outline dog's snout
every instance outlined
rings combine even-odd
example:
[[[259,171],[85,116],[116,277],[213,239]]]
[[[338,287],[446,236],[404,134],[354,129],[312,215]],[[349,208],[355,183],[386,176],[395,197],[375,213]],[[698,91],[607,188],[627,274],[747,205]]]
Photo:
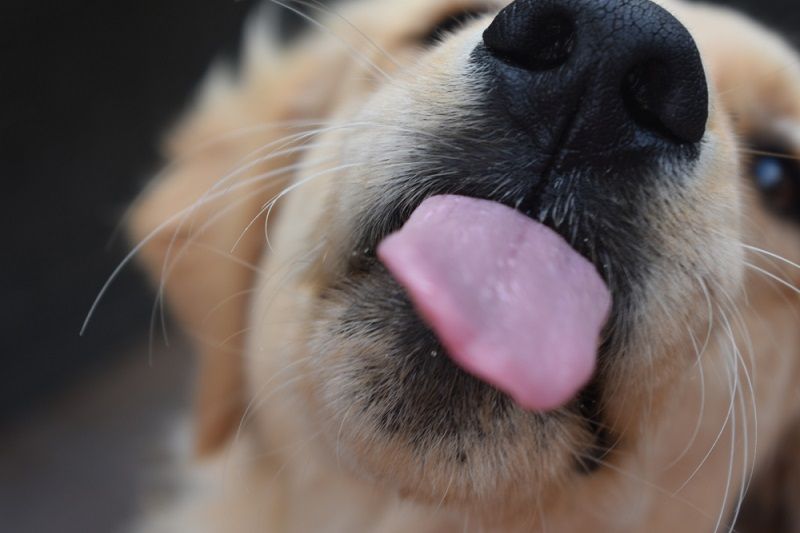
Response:
[[[499,91],[510,113],[517,122],[532,128],[539,139],[547,128],[555,142],[565,143],[586,153],[605,153],[617,146],[634,144],[642,148],[662,148],[666,146],[699,142],[704,134],[708,115],[708,91],[703,67],[697,47],[687,29],[666,10],[648,0],[516,0],[499,13],[483,35],[487,60],[493,64],[499,79]]]

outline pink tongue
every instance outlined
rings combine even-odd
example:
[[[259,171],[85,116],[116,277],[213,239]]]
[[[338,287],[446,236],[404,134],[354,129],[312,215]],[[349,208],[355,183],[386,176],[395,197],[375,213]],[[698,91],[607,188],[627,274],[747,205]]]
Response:
[[[611,299],[609,292],[593,265],[577,253],[553,230],[505,206],[491,201],[448,195],[429,198],[419,206],[402,229],[386,238],[378,248],[378,256],[407,291],[421,315],[437,335],[455,362],[469,372],[512,396],[523,408],[540,411],[564,406],[586,383],[594,371],[600,331],[608,315]]]

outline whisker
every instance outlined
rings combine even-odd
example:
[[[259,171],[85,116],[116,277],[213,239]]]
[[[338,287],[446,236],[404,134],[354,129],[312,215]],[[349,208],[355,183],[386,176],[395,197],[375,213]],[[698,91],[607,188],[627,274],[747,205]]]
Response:
[[[310,259],[318,254],[320,250],[325,244],[325,240],[323,238],[321,241],[312,246],[298,257],[288,260],[283,264],[278,266],[275,273],[276,275],[282,271],[285,270],[275,287],[272,294],[268,295],[267,292],[275,279],[271,277],[264,282],[256,297],[260,300],[264,299],[261,312],[256,324],[263,324],[269,311],[279,294],[280,290],[285,290],[288,285],[288,281],[295,272],[291,268],[298,266],[304,267],[310,264]]]
[[[195,147],[189,149],[186,154],[181,155],[168,163],[149,180],[147,185],[137,195],[137,199],[146,196],[151,189],[159,183],[160,178],[168,174],[177,167],[185,163],[222,143],[251,134],[262,133],[276,129],[300,127],[323,124],[320,120],[303,119],[299,120],[278,121],[262,124],[256,124],[239,128],[216,135],[207,140],[200,143]],[[123,212],[113,230],[106,244],[107,250],[113,244],[129,221],[137,203],[135,199]]]
[[[765,156],[793,161],[800,161],[800,157],[791,154],[785,153],[743,148],[740,148],[740,152],[751,155]]]
[[[717,521],[713,531],[718,531],[724,517],[725,512],[732,484],[736,446],[736,417],[734,408],[731,420],[731,432],[729,462],[724,495]],[[739,352],[730,323],[724,311],[720,308],[720,315],[723,321],[732,346],[734,356],[732,359],[733,364],[731,369],[732,381],[731,389],[734,394],[731,399],[731,407],[735,407],[735,393],[738,393],[740,385],[738,376],[739,370],[739,363],[740,357],[736,357]]]
[[[746,267],[750,268],[762,274],[784,286],[796,293],[800,295],[800,288],[799,288],[780,277],[766,270],[746,261],[744,263]]]
[[[444,503],[451,487],[456,474],[454,470],[451,474],[450,478],[442,496],[440,500],[435,508],[435,512],[436,511],[440,510]]]
[[[303,0],[288,0],[297,4],[314,9],[324,14],[336,17],[342,21],[361,36],[364,40],[383,56],[393,63],[395,67],[401,68],[402,66],[391,54],[378,44],[358,27],[336,10],[327,7],[316,0],[305,1]]]
[[[732,384],[731,389],[731,393],[729,401],[729,406],[719,431],[718,432],[706,453],[684,482],[673,492],[676,494],[680,492],[692,481],[708,460],[711,455],[716,448],[726,428],[731,420],[734,406],[735,390]]]
[[[194,244],[197,236],[201,234],[216,221],[236,207],[270,187],[269,183],[235,200],[211,217],[196,231],[194,235],[188,238],[176,255],[172,256],[174,247],[185,222],[193,213],[194,208],[188,212],[175,229],[165,254],[152,316],[150,338],[153,343],[153,334],[152,330],[155,317],[156,309],[160,310],[162,319],[162,330],[166,341],[168,342],[164,320],[166,314],[164,308],[164,291],[173,270],[183,256],[188,252],[190,245]],[[253,184],[286,174],[296,168],[300,168],[301,164],[297,163],[293,165],[287,165],[249,179],[240,184]],[[200,207],[197,202],[191,207]],[[230,187],[223,193],[230,193]],[[232,259],[232,253],[227,256]]]
[[[800,265],[780,255],[770,251],[744,243],[740,243],[742,247],[746,249],[757,253],[762,254],[782,262],[799,270],[800,270]]]
[[[216,312],[222,308],[227,304],[232,301],[238,298],[246,296],[253,293],[257,292],[257,288],[250,288],[248,289],[240,290],[224,298],[209,310],[206,315],[201,321],[201,325],[205,325],[208,321]]]
[[[687,326],[687,332],[690,338],[696,353],[696,360],[695,367],[698,369],[701,393],[700,405],[698,409],[698,416],[692,433],[686,445],[676,458],[671,461],[663,470],[665,471],[670,469],[680,462],[688,453],[696,441],[700,431],[705,411],[705,377],[703,367],[701,361],[703,352],[701,352],[694,335]]]
[[[254,223],[254,221],[266,212],[265,221],[265,236],[268,248],[271,250],[272,246],[267,229],[270,216],[274,207],[281,198],[298,188],[324,175],[350,168],[362,166],[360,163],[347,163],[315,173],[298,181],[287,187],[268,202],[250,223],[248,227]],[[385,170],[391,168],[403,168],[409,165],[405,162],[393,164],[388,164],[381,167]]]
[[[277,378],[296,367],[312,359],[314,355],[309,356],[297,359],[286,365],[262,383],[252,396],[245,408],[233,437],[232,442],[235,444],[229,449],[233,449],[236,443],[240,440],[246,424],[255,409],[261,406],[265,400],[286,387],[298,381],[304,377],[302,374],[294,376],[286,380],[279,386],[271,390],[265,399],[264,394],[268,388]],[[228,472],[230,464],[231,454],[226,454],[225,465],[224,471]]]
[[[382,76],[385,80],[390,81],[392,80],[391,76],[363,54],[354,48],[341,37],[324,24],[307,14],[278,0],[268,0],[273,3],[284,8],[302,18],[339,42],[350,52],[352,57],[358,60]]]
[[[631,472],[621,468],[605,460],[597,460],[599,464],[604,467],[645,486],[669,498],[687,506],[709,520],[716,519],[710,515],[705,511],[697,506],[688,499],[678,496],[677,493],[673,493],[666,489],[650,481]],[[577,451],[572,450],[571,453],[578,461],[585,460],[596,460]]]
[[[324,175],[337,172],[349,168],[354,168],[361,165],[358,163],[350,163],[336,166],[310,175],[285,188],[272,199],[259,211],[254,220],[252,220],[248,226],[249,227],[253,224],[255,220],[266,213],[264,224],[265,228],[264,232],[268,249],[272,250],[272,246],[267,229],[270,216],[274,207],[279,200],[294,190]]]
[[[92,303],[79,331],[79,335],[83,336],[100,303],[114,282],[119,276],[123,270],[144,247],[172,224],[176,222],[181,222],[182,218],[190,214],[200,205],[204,205],[224,196],[231,192],[248,186],[259,180],[263,181],[263,176],[245,180],[230,186],[227,190],[215,192],[178,211],[160,223],[136,244],[123,258],[113,270],[101,287]]]

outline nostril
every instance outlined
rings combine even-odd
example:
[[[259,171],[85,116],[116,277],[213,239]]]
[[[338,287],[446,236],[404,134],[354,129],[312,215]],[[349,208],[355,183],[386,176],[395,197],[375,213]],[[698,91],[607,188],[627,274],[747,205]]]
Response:
[[[575,43],[575,25],[572,19],[564,14],[556,13],[551,13],[540,20],[537,25],[536,31],[532,36],[531,42],[532,52],[528,60],[528,67],[543,69],[553,68],[566,62],[573,50]]]
[[[516,17],[511,14],[502,14],[495,19],[483,35],[485,45],[497,57],[527,70],[538,71],[552,69],[565,63],[572,53],[575,46],[576,28],[574,20],[567,13],[559,11],[551,11],[543,13],[537,13],[535,17]]]
[[[679,141],[674,132],[670,131],[663,120],[663,115],[667,111],[664,104],[669,100],[668,94],[670,90],[670,78],[667,65],[657,59],[652,59],[640,63],[631,68],[623,79],[622,90],[623,100],[628,111],[632,118],[639,126],[659,134]]]
[[[686,83],[677,79],[673,70],[675,65],[662,59],[654,58],[639,62],[629,70],[623,80],[621,89],[624,104],[633,121],[640,127],[678,143],[694,143],[700,140],[705,129],[707,98],[704,84]],[[698,87],[687,87],[694,85]]]

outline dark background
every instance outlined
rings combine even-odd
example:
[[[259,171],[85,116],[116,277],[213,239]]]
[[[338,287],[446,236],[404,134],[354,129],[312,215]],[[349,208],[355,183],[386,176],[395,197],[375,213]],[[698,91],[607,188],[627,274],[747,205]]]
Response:
[[[126,268],[98,309],[84,337],[78,335],[83,320],[101,286],[128,249],[123,235],[108,244],[125,207],[160,164],[156,145],[161,133],[177,118],[211,61],[235,57],[242,21],[253,3],[233,0],[16,0],[0,0],[0,168],[2,208],[0,235],[0,333],[3,339],[0,372],[0,426],[86,371],[109,362],[125,346],[148,330],[152,297],[135,268]],[[287,17],[287,26],[297,21]]]
[[[125,269],[108,293],[84,337],[77,334],[97,292],[127,250],[124,238],[106,246],[122,211],[160,163],[156,147],[160,134],[176,119],[211,61],[236,55],[243,17],[254,7],[253,2],[228,0],[0,0],[0,298],[0,437],[9,436],[6,450],[0,445],[0,479],[4,463],[17,465],[13,491],[19,502],[24,494],[40,494],[44,484],[57,499],[70,492],[70,484],[59,485],[55,478],[75,476],[75,472],[57,470],[61,462],[40,464],[70,429],[72,445],[80,451],[104,446],[111,459],[118,441],[108,443],[91,431],[103,421],[106,432],[127,417],[145,417],[167,407],[170,388],[185,387],[188,358],[175,356],[160,366],[149,367],[145,350],[137,349],[147,334],[153,297],[134,267]],[[800,36],[800,2],[796,0],[733,0],[735,4],[794,38]],[[273,6],[286,38],[299,26],[298,20]],[[109,473],[124,471],[98,467],[97,487],[109,486]],[[61,505],[77,513],[81,499],[77,496]],[[47,531],[47,526],[27,520],[28,531]],[[126,445],[139,446],[146,437],[132,438],[128,429]],[[41,456],[25,452],[36,442],[42,447]],[[30,517],[30,510],[17,505],[18,516]],[[42,477],[29,476],[37,460]],[[137,380],[151,384],[151,389],[133,385]],[[100,397],[115,408],[102,410]],[[77,532],[84,525],[77,519],[71,522]],[[0,483],[0,505],[6,495]],[[110,518],[120,513],[106,508]]]

